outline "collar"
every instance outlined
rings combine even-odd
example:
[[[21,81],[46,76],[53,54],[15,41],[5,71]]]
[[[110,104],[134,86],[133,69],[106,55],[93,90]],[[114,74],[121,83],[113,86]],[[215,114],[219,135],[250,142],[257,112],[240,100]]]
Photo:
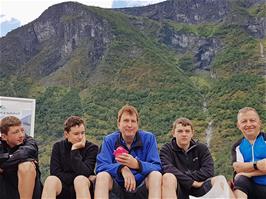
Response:
[[[138,130],[135,136],[134,140],[131,146],[131,149],[130,150],[134,148],[142,147],[143,145],[139,132]],[[115,148],[119,147],[120,146],[126,147],[127,151],[128,150],[127,146],[122,136],[122,134],[119,130],[119,135],[115,143]]]
[[[191,138],[190,145],[187,151],[185,151],[177,145],[176,140],[176,138],[172,138],[171,142],[171,146],[174,151],[179,152],[183,152],[187,153],[188,152],[197,146],[197,142],[192,139]]]

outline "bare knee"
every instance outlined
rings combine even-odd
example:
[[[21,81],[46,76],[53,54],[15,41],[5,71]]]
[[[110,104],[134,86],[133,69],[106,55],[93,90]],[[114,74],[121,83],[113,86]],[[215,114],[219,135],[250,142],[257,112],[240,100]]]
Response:
[[[149,185],[156,185],[161,186],[162,178],[162,174],[160,172],[156,171],[152,171],[148,176],[146,179],[146,187],[149,188]]]
[[[56,186],[61,185],[61,182],[59,178],[55,176],[48,176],[45,181],[44,186],[48,186],[48,185],[52,187],[58,187]]]
[[[98,186],[99,187],[102,187],[103,185],[103,184],[108,186],[108,189],[111,190],[113,185],[113,181],[111,175],[107,172],[101,172],[97,174],[96,179],[96,190]]]
[[[162,177],[162,183],[164,187],[171,187],[176,189],[177,187],[177,180],[175,176],[171,173],[165,173]]]
[[[74,185],[75,187],[84,186],[85,184],[89,186],[87,187],[90,187],[90,182],[88,178],[82,175],[78,175],[80,176],[75,177],[74,181]]]
[[[106,181],[111,180],[111,175],[107,172],[101,172],[97,174],[96,178],[96,182],[99,181],[103,180]]]
[[[34,163],[32,162],[22,162],[24,163],[20,163],[18,166],[18,173],[24,175],[35,175],[36,177],[36,167]]]

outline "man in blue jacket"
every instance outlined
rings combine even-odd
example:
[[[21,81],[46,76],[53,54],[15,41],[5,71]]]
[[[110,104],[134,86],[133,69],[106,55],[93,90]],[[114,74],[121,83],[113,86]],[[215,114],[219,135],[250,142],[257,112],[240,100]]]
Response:
[[[102,144],[100,152],[97,157],[96,174],[97,172],[96,182],[95,199],[108,199],[110,190],[110,198],[125,198],[127,199],[132,197],[140,199],[143,198],[161,199],[161,166],[157,146],[156,138],[152,133],[139,130],[139,115],[134,106],[125,105],[118,113],[117,125],[119,130],[105,137]],[[119,152],[122,146],[122,153]]]
[[[1,129],[0,148],[0,198],[3,199],[26,199],[31,198],[36,199],[40,199],[42,190],[42,185],[40,179],[40,173],[38,165],[38,147],[36,141],[31,137],[25,134],[25,132],[21,122],[17,117],[13,116],[7,116],[1,120],[0,129]]]
[[[259,116],[257,112],[254,108],[246,107],[239,110],[237,117],[237,126],[244,136],[234,144],[232,150],[233,167],[236,174],[234,178],[234,191],[236,198],[246,199],[247,198],[251,199],[256,198],[265,198],[266,194],[266,134],[261,131],[261,121]]]

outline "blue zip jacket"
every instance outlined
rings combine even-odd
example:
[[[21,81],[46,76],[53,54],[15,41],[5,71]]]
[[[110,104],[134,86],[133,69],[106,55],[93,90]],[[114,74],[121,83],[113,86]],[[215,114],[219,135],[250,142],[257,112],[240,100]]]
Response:
[[[233,162],[237,161],[244,162],[253,162],[266,158],[266,134],[262,132],[257,136],[257,137],[253,145],[249,143],[249,141],[245,138],[244,137],[235,144],[233,148]],[[256,176],[252,177],[253,181],[257,184],[264,185],[266,185],[266,175],[262,175],[264,176]]]
[[[121,146],[128,150],[131,155],[138,160],[140,168],[138,170],[130,169],[135,177],[137,185],[141,184],[141,183],[150,172],[155,171],[161,171],[161,164],[157,147],[157,144],[155,136],[152,133],[139,130],[136,134],[135,138],[131,146],[130,150],[128,149],[120,131],[113,132],[112,134],[106,136],[103,141],[100,151],[97,157],[96,173],[105,171],[109,173],[117,182],[120,186],[124,186],[124,181],[123,177],[121,173],[122,165],[116,162],[115,157],[113,154],[114,150],[118,147]]]

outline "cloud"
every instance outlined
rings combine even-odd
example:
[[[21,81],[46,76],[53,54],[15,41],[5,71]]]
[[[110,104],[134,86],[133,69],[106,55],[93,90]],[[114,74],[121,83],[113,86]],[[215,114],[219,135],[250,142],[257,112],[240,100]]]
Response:
[[[10,31],[21,26],[21,22],[18,20],[14,18],[8,16],[2,15],[0,15],[0,37],[3,37],[4,36]]]

